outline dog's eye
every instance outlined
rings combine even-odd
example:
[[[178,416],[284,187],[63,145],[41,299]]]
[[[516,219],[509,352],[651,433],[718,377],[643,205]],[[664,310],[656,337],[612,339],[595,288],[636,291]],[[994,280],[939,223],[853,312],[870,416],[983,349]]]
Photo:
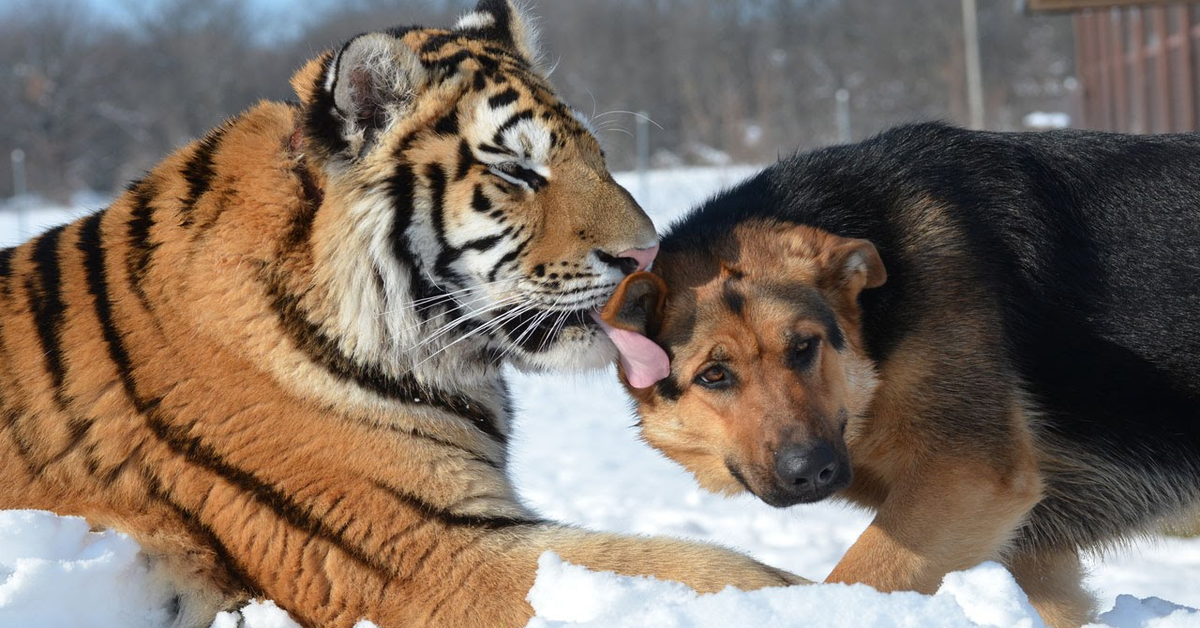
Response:
[[[804,370],[811,366],[814,360],[820,340],[820,338],[814,336],[800,339],[794,343],[788,356],[789,365],[793,368],[799,370]]]
[[[696,383],[707,388],[716,389],[725,388],[732,384],[732,375],[724,366],[718,365],[712,365],[700,373],[695,379]]]

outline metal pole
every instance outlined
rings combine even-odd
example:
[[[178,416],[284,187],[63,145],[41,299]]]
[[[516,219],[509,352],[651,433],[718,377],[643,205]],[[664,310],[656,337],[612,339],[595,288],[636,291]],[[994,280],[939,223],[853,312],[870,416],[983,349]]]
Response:
[[[18,220],[18,240],[24,240],[28,232],[28,218],[26,214],[26,203],[24,197],[27,191],[26,183],[25,152],[19,148],[13,150],[10,155],[12,166],[14,195]]]
[[[984,126],[984,111],[982,73],[980,58],[976,0],[962,0],[962,5],[964,32],[968,106],[969,112],[969,127],[981,130]]]
[[[639,199],[643,207],[650,204],[650,183],[649,179],[650,159],[650,133],[649,124],[650,118],[648,112],[642,111],[636,117],[637,168],[639,177]]]
[[[850,94],[848,90],[844,88],[840,88],[835,92],[836,108],[835,115],[839,143],[844,144],[849,143],[852,139],[850,116]]]

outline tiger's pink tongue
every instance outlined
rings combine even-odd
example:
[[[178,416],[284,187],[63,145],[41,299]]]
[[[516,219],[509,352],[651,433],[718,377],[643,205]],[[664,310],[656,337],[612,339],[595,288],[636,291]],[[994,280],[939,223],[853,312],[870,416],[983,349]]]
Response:
[[[616,328],[603,321],[599,312],[592,312],[592,317],[618,349],[620,362],[629,384],[633,387],[639,389],[647,388],[670,375],[670,363],[666,352],[644,335],[632,331]]]

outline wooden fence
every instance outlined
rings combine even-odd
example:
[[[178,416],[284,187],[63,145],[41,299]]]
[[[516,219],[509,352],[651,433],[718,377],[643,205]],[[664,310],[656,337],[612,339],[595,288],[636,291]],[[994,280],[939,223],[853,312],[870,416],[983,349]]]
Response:
[[[1087,9],[1074,14],[1077,73],[1082,84],[1082,127],[1136,133],[1155,133],[1197,130],[1200,126],[1197,109],[1200,60],[1200,5],[1192,4],[1150,5]]]

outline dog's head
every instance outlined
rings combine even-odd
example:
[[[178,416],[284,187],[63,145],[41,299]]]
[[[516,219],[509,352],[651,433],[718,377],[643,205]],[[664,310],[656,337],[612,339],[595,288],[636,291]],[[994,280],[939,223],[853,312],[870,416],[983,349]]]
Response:
[[[843,238],[813,228],[769,222],[742,223],[708,251],[664,251],[652,274],[642,272],[628,278],[603,313],[609,324],[650,337],[670,355],[670,374],[653,385],[630,375],[630,363],[622,360],[622,379],[637,402],[643,439],[692,472],[704,488],[734,494],[746,488],[768,503],[780,507],[819,500],[849,485],[851,472],[845,441],[847,420],[864,412],[875,386],[875,369],[862,347],[859,294],[886,282],[886,272],[875,247],[869,241]]]

